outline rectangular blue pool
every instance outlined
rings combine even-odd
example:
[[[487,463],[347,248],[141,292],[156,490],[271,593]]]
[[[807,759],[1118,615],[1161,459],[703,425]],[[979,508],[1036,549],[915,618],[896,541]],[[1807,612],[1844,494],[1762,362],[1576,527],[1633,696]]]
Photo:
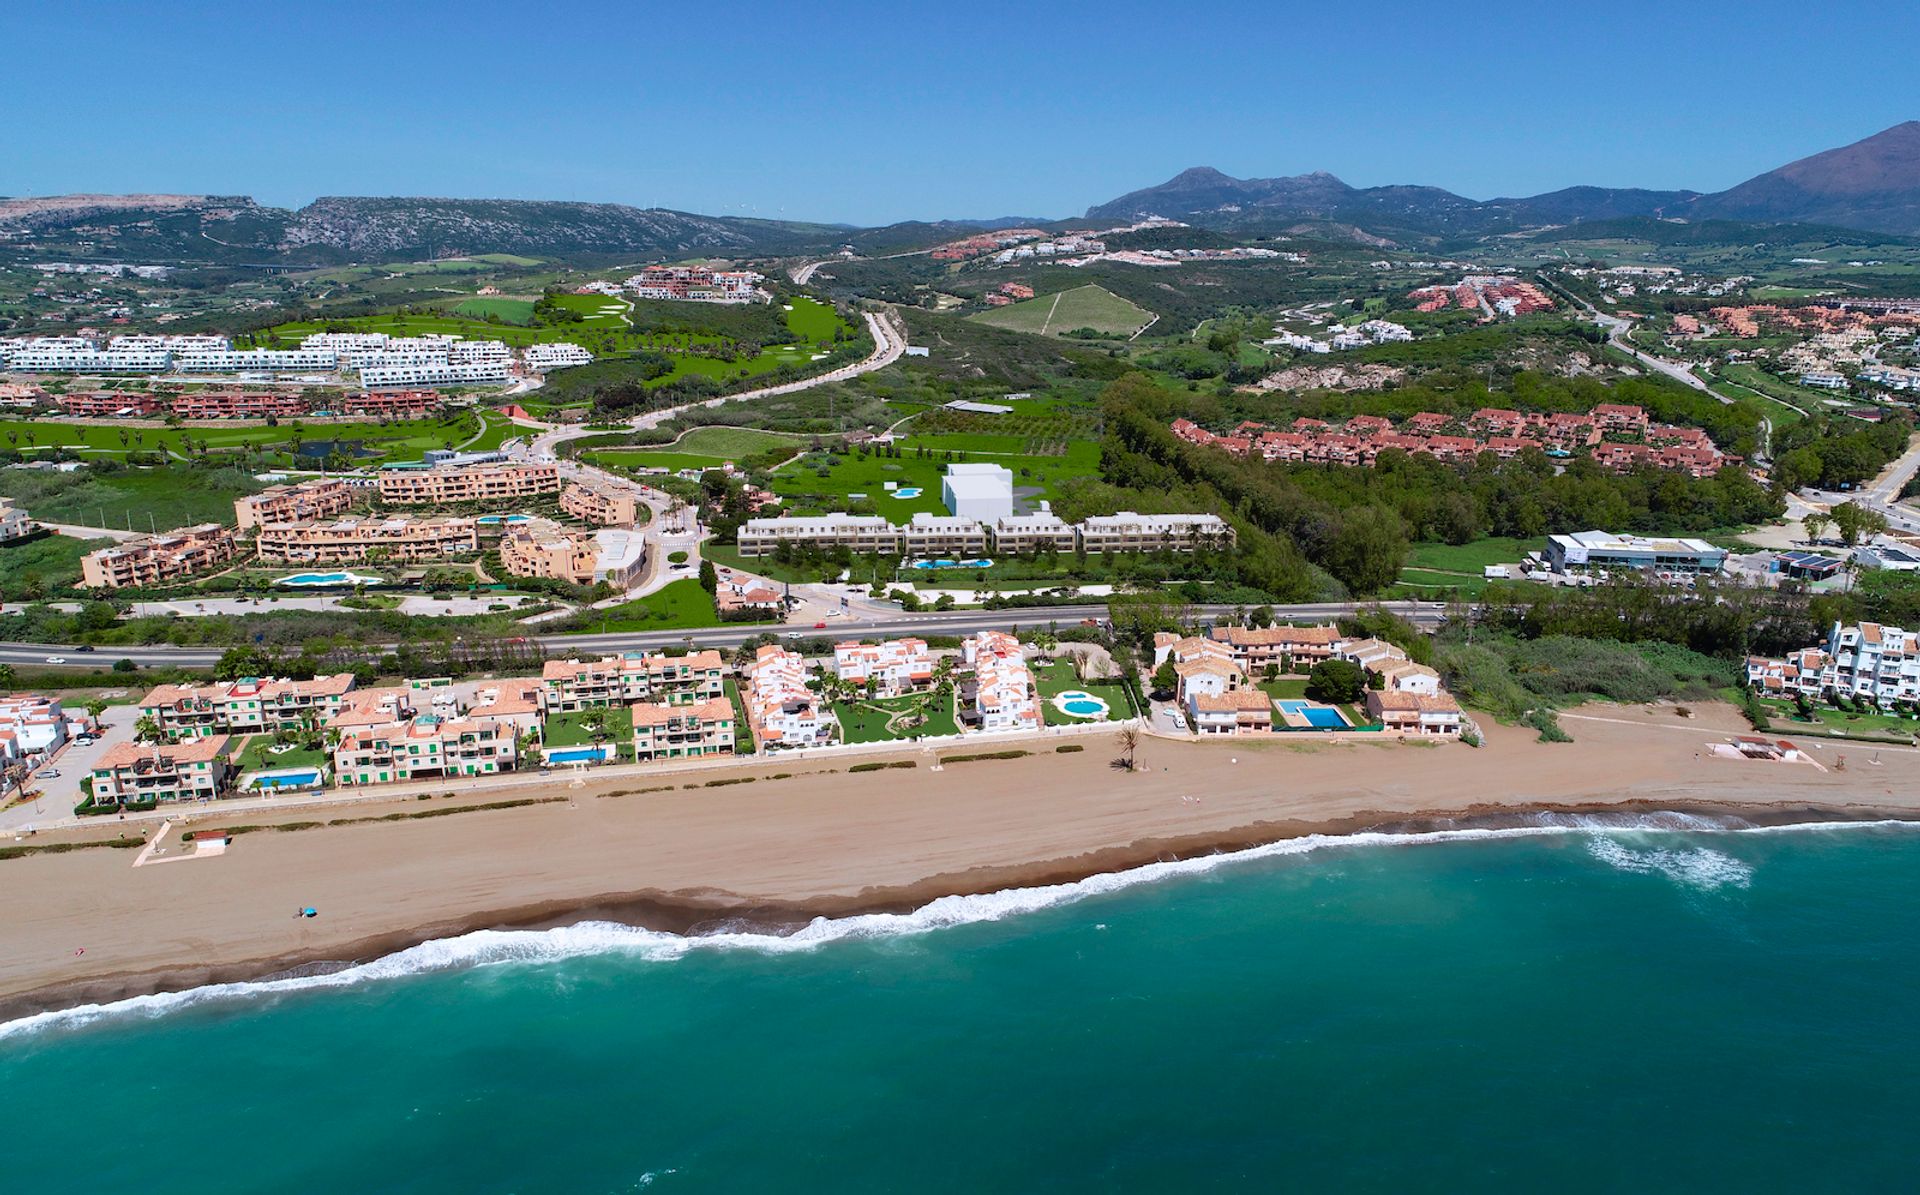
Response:
[[[613,758],[616,749],[610,745],[558,749],[548,752],[545,759],[549,763],[577,763],[599,761]]]
[[[1296,715],[1307,721],[1310,726],[1319,729],[1349,729],[1350,725],[1338,710],[1332,707],[1314,704],[1303,699],[1285,699],[1276,703],[1283,713]]]
[[[254,788],[293,788],[312,787],[319,783],[320,775],[317,770],[257,776],[254,781]]]

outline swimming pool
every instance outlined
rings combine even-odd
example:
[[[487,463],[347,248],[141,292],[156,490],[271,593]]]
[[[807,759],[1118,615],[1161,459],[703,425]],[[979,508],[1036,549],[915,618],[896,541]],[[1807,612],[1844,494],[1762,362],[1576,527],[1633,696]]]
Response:
[[[518,524],[530,521],[531,516],[523,514],[516,514],[507,516],[492,515],[479,517],[476,521],[480,525]]]
[[[366,575],[347,572],[333,572],[331,573],[302,573],[278,579],[274,584],[301,587],[333,586],[357,584],[372,584],[381,582],[382,578],[372,575]]]
[[[910,568],[921,570],[960,568],[985,568],[993,566],[992,559],[983,559],[959,560],[942,559],[915,561],[910,564]]]
[[[1349,729],[1350,725],[1337,709],[1299,699],[1286,699],[1276,703],[1283,713],[1297,716],[1303,719],[1312,727],[1318,729]]]
[[[1056,708],[1069,716],[1092,719],[1105,718],[1110,712],[1109,704],[1104,700],[1084,691],[1076,690],[1067,690],[1056,695],[1051,699]]]
[[[897,488],[890,493],[893,497],[901,499],[909,499],[918,498],[923,492],[922,487],[912,486]]]
[[[545,759],[547,763],[584,763],[608,760],[615,756],[616,750],[610,743],[597,746],[559,749],[546,751]]]
[[[252,787],[259,789],[300,788],[319,786],[321,773],[316,769],[282,772],[254,776]]]

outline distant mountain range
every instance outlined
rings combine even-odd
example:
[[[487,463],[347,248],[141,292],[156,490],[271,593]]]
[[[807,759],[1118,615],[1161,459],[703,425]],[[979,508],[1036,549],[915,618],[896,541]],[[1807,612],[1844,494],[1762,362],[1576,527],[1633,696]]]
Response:
[[[0,244],[25,241],[55,246],[87,242],[131,259],[308,264],[497,253],[545,256],[619,256],[752,255],[801,253],[844,241],[849,228],[696,214],[621,205],[554,201],[325,197],[297,210],[260,206],[247,197],[192,195],[71,196],[0,200]]]
[[[143,194],[0,199],[0,248],[32,246],[49,253],[79,252],[131,261],[314,265],[499,253],[600,260],[813,254],[848,245],[873,256],[910,251],[985,229],[1021,224],[1086,227],[1086,222],[1025,219],[912,221],[876,228],[710,216],[613,204],[556,201],[325,197],[296,210],[263,206],[244,196]],[[1810,224],[1902,236],[1920,234],[1920,122],[1906,122],[1849,146],[1810,156],[1718,193],[1578,186],[1529,197],[1475,200],[1430,186],[1353,187],[1325,172],[1278,178],[1237,179],[1209,167],[1191,168],[1160,184],[1091,207],[1085,219],[1107,223],[1158,215],[1229,233],[1274,232],[1303,227],[1366,242],[1462,243],[1497,233],[1601,222],[1689,221],[1695,224]]]
[[[1898,235],[1920,234],[1920,121],[1908,121],[1853,144],[1804,158],[1718,193],[1577,186],[1530,197],[1473,200],[1432,186],[1353,187],[1324,171],[1291,177],[1238,179],[1206,166],[1185,170],[1168,181],[1089,208],[1087,218],[1108,221],[1157,216],[1223,229],[1313,220],[1351,224],[1379,235],[1474,236],[1545,225],[1632,217],[1830,225]]]

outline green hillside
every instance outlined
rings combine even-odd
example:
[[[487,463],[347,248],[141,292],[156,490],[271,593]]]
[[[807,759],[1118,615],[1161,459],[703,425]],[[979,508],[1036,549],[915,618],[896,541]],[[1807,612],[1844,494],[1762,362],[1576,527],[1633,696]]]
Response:
[[[970,316],[975,321],[1014,330],[1039,334],[1062,335],[1083,329],[1109,335],[1131,336],[1154,319],[1154,314],[1100,286],[1089,284]]]

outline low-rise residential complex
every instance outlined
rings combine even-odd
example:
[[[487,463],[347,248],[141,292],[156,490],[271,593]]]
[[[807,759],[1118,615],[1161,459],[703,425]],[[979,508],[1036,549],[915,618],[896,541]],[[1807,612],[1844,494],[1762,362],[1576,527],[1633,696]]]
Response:
[[[702,266],[652,265],[627,280],[626,288],[639,298],[720,303],[742,303],[770,301],[771,296],[757,285],[764,280],[762,275],[748,271],[718,271]]]
[[[277,523],[326,518],[348,509],[352,501],[352,490],[343,479],[322,478],[294,483],[272,486],[258,494],[244,496],[234,501],[238,530],[245,531],[264,523]]]
[[[890,697],[926,688],[932,681],[934,670],[929,644],[918,638],[903,638],[871,644],[850,641],[837,644],[834,649],[835,676],[842,682],[872,686],[875,696]]]
[[[207,523],[153,536],[142,537],[89,553],[81,558],[83,587],[105,589],[157,586],[205,572],[234,558],[236,549],[233,534],[221,524]]]
[[[1236,625],[1214,628],[1211,633],[1214,640],[1228,648],[1235,662],[1249,673],[1273,666],[1282,672],[1308,672],[1313,665],[1332,657],[1341,637],[1337,628],[1330,623],[1316,626],[1281,625],[1266,627],[1245,627]]]
[[[162,684],[151,691],[137,705],[140,719],[152,721],[155,735],[169,742],[217,735],[318,727],[340,713],[355,682],[351,673],[341,673],[302,681],[281,679],[244,679],[199,685]]]
[[[529,372],[544,373],[552,370],[588,364],[594,360],[593,354],[580,345],[563,342],[545,342],[528,346],[523,353],[524,362]]]
[[[638,493],[622,484],[596,479],[570,480],[561,492],[560,507],[566,514],[586,522],[602,526],[631,527],[638,521],[642,504]]]
[[[1877,704],[1920,701],[1920,636],[1903,628],[1868,622],[1851,625],[1835,622],[1823,647],[1804,648],[1783,658],[1750,657],[1746,662],[1747,684],[1758,693],[1783,697],[1815,699],[1832,696],[1869,700]]]
[[[807,684],[804,659],[799,654],[773,645],[760,647],[753,662],[746,667],[743,697],[751,730],[762,749],[771,750],[826,745],[832,741],[838,723]]]
[[[557,463],[490,463],[446,465],[387,465],[378,470],[378,490],[383,501],[399,505],[497,501],[517,499],[558,492],[562,489]]]
[[[1642,465],[1681,471],[1700,478],[1743,463],[1743,458],[1721,451],[1701,429],[1653,423],[1641,407],[1623,404],[1599,404],[1589,413],[1530,413],[1485,407],[1466,417],[1420,411],[1397,426],[1382,416],[1357,415],[1338,425],[1303,415],[1285,429],[1246,420],[1226,434],[1216,434],[1186,419],[1176,419],[1169,428],[1178,439],[1244,457],[1256,456],[1271,462],[1374,466],[1381,452],[1394,449],[1455,464],[1470,464],[1486,453],[1505,460],[1533,450],[1564,458],[1583,453],[1603,467],[1621,473]]]
[[[334,781],[343,787],[444,777],[489,775],[513,770],[517,756],[516,736],[512,727],[493,720],[417,716],[400,718],[377,725],[342,728],[332,756]]]
[[[1110,516],[1091,516],[1081,524],[1063,524],[1051,515],[1005,516],[991,524],[959,516],[943,516],[920,512],[907,524],[897,526],[876,515],[783,516],[748,519],[738,529],[738,550],[743,557],[771,556],[783,542],[821,548],[844,547],[855,553],[894,555],[927,559],[965,559],[990,553],[1017,554],[1046,549],[1095,553],[1210,550],[1231,547],[1236,537],[1231,525],[1216,514],[1140,514],[1125,512]]]
[[[225,755],[228,744],[225,737],[217,735],[185,742],[159,745],[124,743],[109,749],[91,769],[91,795],[95,805],[163,803],[212,799],[223,794],[229,770]]]
[[[583,586],[603,582],[621,589],[629,588],[645,574],[645,536],[629,529],[607,528],[596,531],[569,530],[543,518],[509,527],[500,544],[502,567],[512,575],[560,580]]]
[[[352,517],[329,521],[307,520],[259,525],[256,538],[256,550],[261,559],[286,563],[333,564],[379,561],[410,562],[445,559],[479,552],[476,520],[472,518],[387,516],[383,517]]]
[[[733,754],[735,744],[735,710],[730,699],[722,697],[678,705],[637,705],[632,710],[634,759],[640,762],[665,759],[693,758]]]
[[[544,715],[646,703],[685,705],[724,697],[724,664],[718,650],[702,650],[678,656],[633,652],[587,660],[549,660],[543,665],[539,699]]]
[[[962,641],[962,658],[973,670],[970,721],[977,722],[977,729],[988,732],[1038,730],[1042,724],[1036,685],[1026,662],[1022,644],[1010,633],[989,630]],[[967,695],[963,684],[962,697]]]

